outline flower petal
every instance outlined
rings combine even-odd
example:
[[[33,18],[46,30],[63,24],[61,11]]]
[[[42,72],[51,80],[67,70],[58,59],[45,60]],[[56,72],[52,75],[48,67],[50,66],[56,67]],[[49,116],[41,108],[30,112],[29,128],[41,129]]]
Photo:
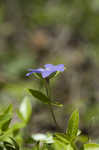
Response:
[[[55,65],[49,64],[44,65],[45,68],[51,68]]]
[[[64,65],[63,64],[55,65],[50,64],[46,64],[45,67],[47,70],[53,70],[51,69],[58,71],[64,71]]]
[[[39,68],[37,69],[28,69],[28,71],[32,71],[36,73],[37,73],[45,70],[43,68]]]
[[[64,65],[62,64],[58,64],[60,65],[56,65],[55,68],[57,71],[64,71]]]
[[[29,72],[31,73],[27,73],[26,76],[30,76],[33,72]]]
[[[43,78],[45,78],[49,76],[54,72],[57,72],[55,70],[51,70],[51,71],[46,70],[42,72],[41,73]]]
[[[63,72],[64,70],[64,65],[63,64],[55,65],[50,64],[46,64],[45,66],[44,64],[45,69],[41,68],[35,69],[29,69],[30,72],[25,75],[28,76],[29,76],[33,73],[41,73],[42,77],[45,78],[49,76],[53,73],[57,71],[59,71]]]
[[[26,76],[29,76],[33,73],[40,73],[45,70],[43,68],[40,68],[36,69],[30,69],[28,70],[32,72],[27,73]]]

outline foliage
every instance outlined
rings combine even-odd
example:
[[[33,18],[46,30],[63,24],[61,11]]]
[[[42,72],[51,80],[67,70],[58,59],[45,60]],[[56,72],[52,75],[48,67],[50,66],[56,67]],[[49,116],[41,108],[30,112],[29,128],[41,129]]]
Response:
[[[62,149],[67,150],[76,150],[77,148],[77,141],[82,141],[84,137],[81,135],[79,135],[79,127],[78,129],[79,121],[79,115],[78,110],[75,110],[71,115],[70,120],[69,118],[68,126],[66,132],[67,133],[59,132],[55,133],[51,133],[41,134],[42,133],[33,134],[29,137],[28,138],[26,142],[29,144],[32,143],[30,144],[34,145],[32,149],[34,150],[38,148],[40,150],[58,150]],[[1,118],[0,123],[0,146],[1,150],[17,150],[21,149],[19,147],[20,143],[16,142],[17,138],[18,135],[19,137],[20,132],[20,129],[25,127],[26,126],[28,122],[27,121],[30,117],[31,114],[27,111],[29,110],[30,111],[26,100],[23,100],[21,105],[20,106],[19,110],[20,114],[19,117],[20,117],[22,122],[16,123],[15,124],[10,126],[10,122],[8,120],[10,119],[11,121],[12,117],[12,105],[10,105],[1,113],[0,118]],[[81,143],[85,145],[83,146],[84,150],[97,150],[99,149],[99,145],[97,144],[89,143],[88,140],[83,143],[83,142]],[[25,110],[22,108],[22,106],[24,102]],[[15,134],[16,131],[19,131],[19,132],[18,132]],[[22,117],[21,119],[20,115],[22,115]],[[84,144],[86,143],[88,143],[89,144]],[[82,140],[81,139],[82,136]],[[21,137],[22,139],[22,136]]]
[[[98,39],[99,35],[99,0],[83,0],[60,0],[62,1],[57,0],[53,1],[54,0],[24,0],[22,1],[18,0],[12,1],[14,0],[0,0],[0,69],[0,110],[2,106],[3,108],[2,104],[15,103],[19,102],[22,98],[22,92],[24,87],[28,87],[28,91],[33,97],[33,99],[39,100],[44,106],[46,109],[50,101],[54,110],[57,111],[58,107],[53,106],[63,106],[57,102],[57,98],[53,97],[48,97],[43,90],[36,90],[37,86],[34,79],[33,82],[28,80],[24,80],[25,71],[28,67],[37,66],[42,64],[46,61],[49,62],[49,60],[55,63],[60,62],[67,64],[67,68],[70,68],[70,75],[68,72],[64,75],[64,79],[59,86],[60,88],[56,85],[56,89],[57,93],[60,92],[60,100],[65,104],[63,108],[64,112],[62,114],[60,118],[64,117],[66,111],[66,120],[71,110],[71,108],[80,107],[80,120],[81,126],[83,130],[87,128],[88,133],[95,139],[91,142],[99,142],[99,137],[94,135],[99,135],[98,131],[99,117],[99,105],[98,100],[99,96],[98,92],[99,88],[98,84],[99,50],[99,43]],[[34,112],[37,109],[42,110],[38,107],[39,103],[36,104],[36,108],[30,106],[37,101],[30,101],[29,97],[27,96],[23,98],[23,99],[19,109],[17,111],[18,116],[21,121],[14,124],[12,117],[14,112],[15,115],[15,111],[7,114],[7,119],[0,117],[1,122],[0,127],[3,133],[9,131],[7,130],[11,127],[13,131],[13,135],[18,143],[24,143],[24,138],[21,137],[25,129],[21,132],[20,129],[26,127],[29,121],[32,114],[32,108]],[[68,139],[72,138],[79,141],[77,141],[78,146],[80,142],[84,144],[84,143],[88,142],[88,137],[84,135],[76,137],[77,130],[76,131],[72,129],[71,124],[69,129],[67,128]],[[38,97],[39,93],[43,94],[43,99],[40,97]],[[42,46],[38,46],[40,42],[43,43],[43,48]],[[34,123],[30,126],[35,127],[35,119]],[[55,145],[56,149],[62,147]],[[67,106],[68,96],[69,95],[69,103]],[[72,96],[78,94],[77,98]],[[72,75],[72,85],[70,82]],[[37,91],[35,92],[29,92],[31,90]],[[44,38],[45,44],[44,44],[42,39]],[[37,114],[33,112],[33,115],[39,115]],[[75,128],[77,129],[77,124],[75,124]],[[39,30],[42,31],[37,35]],[[66,80],[66,87],[64,86],[65,82]],[[74,94],[70,91],[74,90]],[[8,109],[12,109],[9,105]],[[70,135],[72,131],[74,135]],[[47,101],[45,102],[44,95]],[[37,96],[34,95],[38,92]],[[46,47],[46,41],[48,42]],[[77,84],[75,84],[77,78]],[[80,81],[81,85],[78,85]],[[78,96],[80,91],[80,97]],[[71,123],[68,123],[68,127]],[[60,83],[60,80],[57,81]],[[47,147],[49,148],[49,144]]]
[[[91,143],[89,141],[87,136],[82,135],[80,130],[79,129],[79,113],[77,109],[72,113],[69,119],[67,128],[65,132],[62,131],[64,130],[61,130],[56,120],[53,109],[53,105],[57,106],[61,106],[55,102],[50,99],[49,87],[50,80],[56,76],[54,76],[51,78],[46,77],[44,80],[46,82],[44,82],[46,90],[46,95],[42,93],[43,92],[37,90],[29,89],[28,90],[31,94],[31,95],[39,100],[44,104],[50,105],[49,106],[52,116],[53,120],[56,126],[59,130],[59,132],[51,133],[47,133],[43,134],[41,133],[33,134],[26,138],[24,142],[24,140],[23,137],[21,133],[21,129],[26,127],[31,117],[32,111],[32,107],[31,102],[28,96],[25,97],[20,105],[20,107],[17,111],[18,117],[22,120],[19,122],[17,122],[13,124],[12,125],[11,121],[13,117],[13,109],[12,105],[9,105],[5,110],[1,112],[0,117],[0,150],[25,150],[24,143],[25,141],[25,146],[27,144],[31,145],[31,149],[30,147],[29,150],[73,150],[99,150],[99,144]],[[41,79],[39,78],[39,80],[43,80]],[[48,86],[45,85],[47,84]],[[80,147],[79,145],[80,143]]]

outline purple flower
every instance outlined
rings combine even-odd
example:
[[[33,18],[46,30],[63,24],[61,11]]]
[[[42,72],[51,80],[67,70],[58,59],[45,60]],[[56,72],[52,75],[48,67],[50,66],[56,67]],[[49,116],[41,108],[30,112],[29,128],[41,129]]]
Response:
[[[25,75],[28,76],[29,76],[34,73],[40,73],[41,74],[43,78],[47,78],[49,76],[53,73],[59,71],[59,72],[63,72],[64,70],[64,65],[63,64],[55,65],[49,64],[44,65],[45,68],[31,69],[29,69],[30,72]]]

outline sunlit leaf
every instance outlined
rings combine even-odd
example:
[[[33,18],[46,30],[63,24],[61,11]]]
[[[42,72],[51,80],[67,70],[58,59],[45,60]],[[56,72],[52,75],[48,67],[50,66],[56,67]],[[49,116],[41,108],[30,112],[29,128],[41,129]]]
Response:
[[[19,112],[22,117],[22,120],[23,118],[25,122],[28,122],[30,118],[32,111],[32,107],[31,102],[28,96],[26,96],[23,100],[20,106]]]
[[[13,108],[12,105],[9,105],[0,115],[0,122],[5,121],[7,118],[7,121],[9,117],[9,120],[12,116],[12,112]]]
[[[68,124],[68,127],[66,132],[68,137],[71,141],[75,139],[77,135],[78,131],[79,121],[79,114],[78,110],[75,110],[70,117]]]
[[[81,130],[78,129],[77,135],[78,137],[81,133]]]
[[[61,141],[60,142],[65,144],[69,144],[70,142],[67,138],[66,134],[62,133],[55,133],[54,137],[54,141],[55,140]]]

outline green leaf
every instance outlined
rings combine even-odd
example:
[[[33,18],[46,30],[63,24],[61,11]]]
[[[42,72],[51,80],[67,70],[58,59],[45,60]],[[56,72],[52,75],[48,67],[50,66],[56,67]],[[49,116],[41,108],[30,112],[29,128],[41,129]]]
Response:
[[[13,124],[13,125],[10,129],[14,130],[12,131],[20,129],[25,127],[25,123],[20,122],[18,123]]]
[[[58,140],[62,143],[67,144],[71,143],[70,142],[67,137],[66,134],[60,133],[55,133],[54,138],[54,140]]]
[[[99,150],[99,144],[90,143],[88,144],[84,144],[84,150]]]
[[[1,129],[2,131],[6,131],[8,128],[12,119],[11,118],[7,120],[2,123]]]
[[[76,140],[77,141],[78,141],[84,144],[87,143],[88,143],[89,139],[88,137],[84,135],[81,135],[77,137]]]
[[[18,123],[13,124],[9,130],[12,132],[14,137],[17,136],[20,131],[20,129],[24,128],[26,125],[26,123],[20,122]]]
[[[0,144],[0,150],[4,150],[4,149]]]
[[[13,107],[11,103],[6,109],[5,108],[4,114],[12,113]]]
[[[16,112],[18,116],[21,120],[23,122],[24,122],[24,118],[21,112],[19,111],[21,110],[17,110]]]
[[[9,105],[0,115],[0,128],[2,131],[6,131],[8,128],[12,118],[12,105]]]
[[[21,120],[22,118],[24,122],[25,120],[26,124],[29,120],[31,116],[32,110],[32,106],[30,100],[28,96],[26,96],[23,100],[20,106],[19,113],[21,116]]]
[[[76,137],[78,132],[79,120],[79,114],[78,110],[75,110],[70,117],[68,124],[68,127],[66,132],[68,137],[70,140],[70,141],[75,140]]]
[[[3,143],[5,148],[8,150],[15,150],[12,144],[8,142],[4,141]]]
[[[7,150],[19,150],[19,146],[16,141],[12,138],[10,137],[11,142],[3,141],[3,144],[6,149]]]
[[[10,128],[5,132],[0,134],[0,142],[5,141],[7,140],[9,136],[12,136],[12,130],[10,130]]]
[[[5,121],[7,118],[7,121],[9,117],[9,120],[12,116],[12,109],[13,109],[12,105],[9,105],[0,115],[0,122]]]
[[[19,145],[18,144],[14,139],[10,137],[10,138],[12,141],[15,148],[15,150],[19,150]]]
[[[69,144],[68,144],[66,148],[66,150],[74,150],[72,146]]]
[[[52,101],[45,95],[41,92],[37,90],[29,89],[28,90],[32,95],[33,96],[37,99],[44,103],[45,104],[53,104],[51,105],[62,107],[62,104],[60,104],[57,102]]]
[[[67,144],[60,141],[61,140],[56,139],[54,143],[53,144],[54,149],[57,150],[74,150],[72,146],[70,145],[72,144]]]

